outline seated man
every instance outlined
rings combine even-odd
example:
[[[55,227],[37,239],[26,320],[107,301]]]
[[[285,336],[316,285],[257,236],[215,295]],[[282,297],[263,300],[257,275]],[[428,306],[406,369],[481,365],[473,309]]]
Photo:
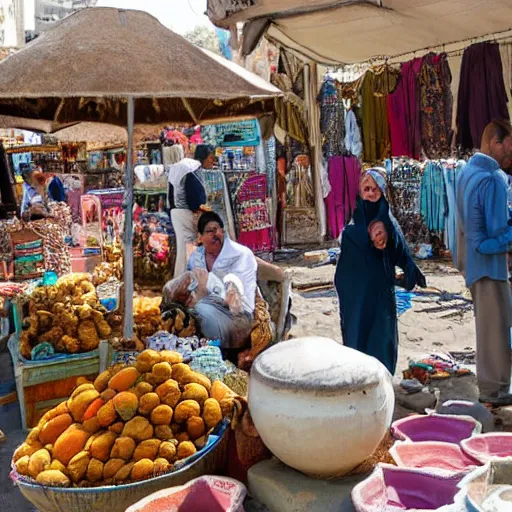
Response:
[[[230,279],[227,275],[236,276],[244,289],[238,290],[242,296],[244,311],[252,315],[255,307],[255,298],[257,283],[257,275],[258,265],[255,257],[250,249],[230,240],[224,232],[224,225],[222,220],[215,212],[205,212],[200,217],[198,223],[199,240],[201,244],[191,255],[187,266],[188,270],[204,269],[221,280]]]
[[[230,240],[223,232],[223,223],[219,216],[211,211],[201,214],[198,224],[198,230],[202,244],[191,256],[188,263],[188,270],[184,275],[176,277],[164,286],[161,310],[165,311],[170,303],[177,302],[195,309],[200,318],[202,335],[212,340],[220,339],[224,357],[237,364],[238,355],[251,346],[251,335],[256,297],[257,262],[251,251],[247,248]]]
[[[194,272],[197,280],[191,285],[194,296],[195,308],[202,320],[202,334],[211,339],[221,339],[223,352],[227,358],[237,364],[237,357],[239,353],[250,346],[250,334],[252,329],[257,285],[257,262],[251,250],[231,240],[225,234],[222,220],[215,212],[204,212],[198,220],[199,239],[202,245],[189,257],[188,270]]]

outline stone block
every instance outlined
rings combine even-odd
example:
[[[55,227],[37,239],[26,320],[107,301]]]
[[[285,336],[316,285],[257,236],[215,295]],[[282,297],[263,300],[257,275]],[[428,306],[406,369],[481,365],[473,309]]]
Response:
[[[423,414],[425,413],[425,409],[435,407],[436,402],[436,398],[434,394],[430,392],[426,387],[425,391],[409,394],[400,385],[394,384],[393,386],[395,394],[395,403],[399,406],[409,411],[409,413],[413,412]]]
[[[271,512],[355,512],[350,495],[353,487],[369,475],[349,477],[332,480],[322,480],[314,479],[288,467],[276,459],[272,459],[258,463],[248,471],[248,484],[251,495]]]
[[[512,406],[507,406],[505,407],[501,407],[498,411],[497,415],[499,419],[500,419],[502,424],[503,430],[508,432],[512,431]]]

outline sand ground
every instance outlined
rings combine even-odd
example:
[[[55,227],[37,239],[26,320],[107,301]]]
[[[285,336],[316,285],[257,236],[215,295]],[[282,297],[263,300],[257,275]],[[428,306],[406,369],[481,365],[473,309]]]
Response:
[[[408,360],[420,357],[424,354],[434,352],[475,350],[475,327],[472,306],[469,293],[461,275],[447,263],[421,262],[421,266],[426,276],[428,288],[425,292],[418,289],[418,295],[412,299],[412,307],[399,317],[399,357],[396,377],[401,376],[401,371],[408,367]],[[297,318],[297,322],[290,333],[295,337],[314,335],[326,336],[341,342],[338,302],[333,290],[328,297],[316,298],[307,298],[301,295],[303,287],[311,288],[328,284],[333,282],[335,266],[327,266],[316,268],[308,268],[302,260],[289,266],[294,289],[292,311]]]

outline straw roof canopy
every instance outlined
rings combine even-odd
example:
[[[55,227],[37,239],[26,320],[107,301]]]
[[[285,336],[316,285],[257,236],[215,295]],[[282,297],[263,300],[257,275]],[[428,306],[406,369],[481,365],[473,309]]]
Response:
[[[26,130],[37,132],[50,133],[74,124],[61,124],[50,121],[44,120],[30,119],[19,117],[8,116],[0,115],[0,128],[8,128]]]
[[[126,144],[128,139],[127,130],[122,127],[108,124],[98,123],[83,122],[67,128],[54,132],[54,135],[61,143],[84,142],[89,145],[116,144]]]
[[[0,62],[0,114],[53,121],[61,123],[80,121],[106,122],[126,126],[127,120],[126,97],[135,98],[135,124],[198,123],[236,115],[253,115],[273,110],[275,96],[279,95],[279,90],[254,76],[226,66],[180,36],[167,29],[149,14],[139,11],[108,8],[90,8],[76,12],[58,23],[22,49]]]
[[[66,128],[55,131],[52,134],[62,143],[84,142],[90,147],[97,147],[105,145],[115,144],[128,145],[128,133],[125,128],[115,125],[102,123],[82,122]],[[159,135],[162,127],[158,125],[136,125],[134,129],[133,139],[135,144],[147,139],[153,139]]]

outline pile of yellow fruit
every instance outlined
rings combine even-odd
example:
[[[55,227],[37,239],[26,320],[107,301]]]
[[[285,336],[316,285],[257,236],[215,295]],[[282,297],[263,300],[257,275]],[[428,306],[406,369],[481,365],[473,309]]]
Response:
[[[39,344],[45,342],[51,344],[57,353],[68,353],[89,352],[98,348],[100,340],[109,338],[112,333],[112,328],[105,319],[106,309],[100,304],[96,289],[91,280],[91,275],[84,273],[75,273],[61,277],[54,286],[44,286],[36,288],[31,295],[29,303],[29,316],[24,319],[24,325],[20,337],[20,354],[27,359],[31,359],[32,349]]]
[[[139,354],[134,366],[115,366],[100,374],[93,383],[89,381],[78,386],[69,399],[46,413],[13,455],[13,463],[19,475],[30,477],[45,486],[72,486],[85,487],[101,485],[113,485],[150,478],[170,471],[176,461],[185,459],[204,447],[213,428],[232,411],[234,393],[219,380],[214,383],[182,362],[182,357],[178,352],[145,350]]]

